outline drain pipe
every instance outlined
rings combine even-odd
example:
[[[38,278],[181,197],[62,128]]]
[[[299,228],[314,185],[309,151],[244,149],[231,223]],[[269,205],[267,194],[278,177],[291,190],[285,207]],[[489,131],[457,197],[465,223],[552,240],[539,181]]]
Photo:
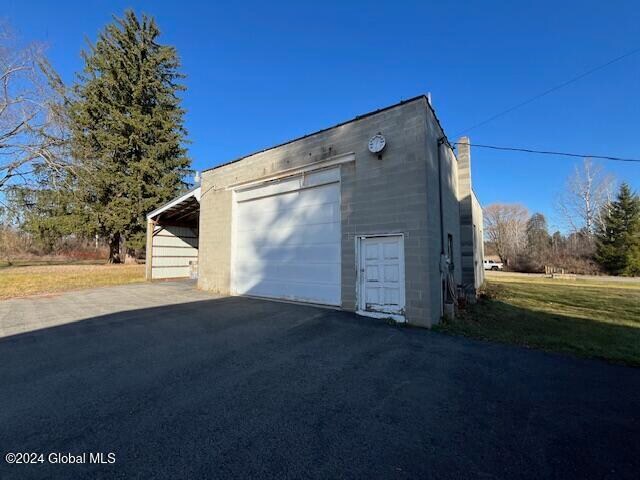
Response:
[[[439,205],[440,239],[441,247],[439,266],[440,273],[441,301],[441,316],[444,316],[445,312],[444,309],[446,288],[445,283],[445,269],[446,269],[444,232],[443,205],[442,177],[441,154],[441,149],[446,140],[446,137],[442,137],[437,141],[438,183]]]
[[[441,137],[438,141],[437,145],[438,145],[437,157],[438,165],[438,179],[439,201],[440,229],[441,251],[441,255],[444,256],[445,252],[444,228],[443,213],[443,201],[442,178],[441,153],[441,146],[445,143],[446,139],[445,137]]]

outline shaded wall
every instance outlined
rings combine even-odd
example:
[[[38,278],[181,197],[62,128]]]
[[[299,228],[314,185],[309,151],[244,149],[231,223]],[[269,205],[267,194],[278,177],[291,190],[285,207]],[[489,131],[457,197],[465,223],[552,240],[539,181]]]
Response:
[[[484,239],[483,216],[482,207],[475,193],[472,190],[472,220],[474,232],[474,268],[475,272],[474,283],[475,288],[478,289],[484,282],[484,277],[485,273],[483,264],[484,258]]]

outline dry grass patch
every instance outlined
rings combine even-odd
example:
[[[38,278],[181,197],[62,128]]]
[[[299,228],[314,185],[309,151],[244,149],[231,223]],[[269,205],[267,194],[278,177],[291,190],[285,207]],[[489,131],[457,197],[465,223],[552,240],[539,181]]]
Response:
[[[24,296],[55,293],[64,291],[105,286],[134,283],[144,281],[144,275],[145,269],[144,265],[57,265],[53,266],[41,266],[11,267],[0,269],[0,300]]]

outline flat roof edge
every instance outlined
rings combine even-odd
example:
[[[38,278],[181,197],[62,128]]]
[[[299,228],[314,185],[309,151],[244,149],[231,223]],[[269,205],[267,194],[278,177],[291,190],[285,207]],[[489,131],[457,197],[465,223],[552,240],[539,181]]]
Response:
[[[425,94],[419,95],[382,108],[359,115],[353,118],[323,129],[312,132],[299,137],[247,154],[235,159],[207,169],[203,170],[203,173],[211,171],[240,161],[255,155],[275,149],[313,136],[363,119],[389,110],[419,100],[424,99],[432,112],[441,130],[444,132],[436,115],[434,110]]]

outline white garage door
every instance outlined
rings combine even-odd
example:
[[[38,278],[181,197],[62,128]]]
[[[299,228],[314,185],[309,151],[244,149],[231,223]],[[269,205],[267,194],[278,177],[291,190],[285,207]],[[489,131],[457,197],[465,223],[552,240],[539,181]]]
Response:
[[[339,168],[304,175],[235,192],[232,286],[233,293],[340,306],[341,282],[340,172]]]

